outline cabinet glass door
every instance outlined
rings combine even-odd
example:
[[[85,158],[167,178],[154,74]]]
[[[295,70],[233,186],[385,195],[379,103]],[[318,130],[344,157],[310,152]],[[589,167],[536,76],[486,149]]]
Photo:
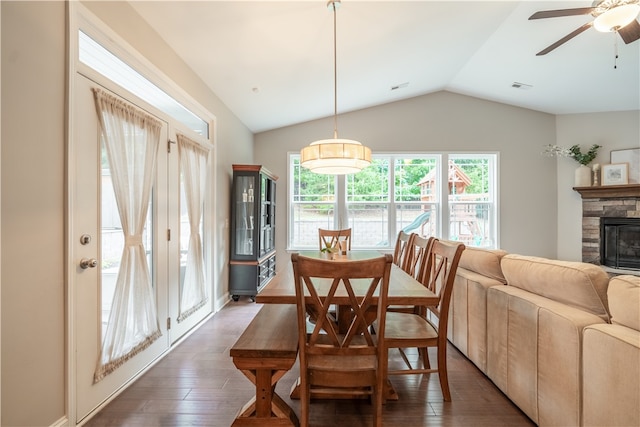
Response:
[[[256,187],[255,177],[251,176],[238,176],[236,181],[235,194],[236,205],[235,210],[235,255],[251,256],[254,252],[253,242],[255,221],[254,214],[254,191]]]

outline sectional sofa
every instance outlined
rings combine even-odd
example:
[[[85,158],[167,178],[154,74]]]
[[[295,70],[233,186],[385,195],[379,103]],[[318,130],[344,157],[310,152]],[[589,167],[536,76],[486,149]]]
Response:
[[[512,254],[503,251],[467,248],[463,254],[456,274],[447,333],[449,340],[485,374],[526,414],[539,426],[640,426],[640,277],[628,275],[611,277],[599,266],[580,262],[570,262]]]

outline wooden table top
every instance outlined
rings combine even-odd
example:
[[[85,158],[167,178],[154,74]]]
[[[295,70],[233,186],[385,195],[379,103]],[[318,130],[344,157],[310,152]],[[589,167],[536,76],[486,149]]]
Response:
[[[388,300],[389,305],[437,305],[438,299],[436,295],[419,282],[395,265],[391,267]],[[296,304],[293,269],[289,260],[286,267],[271,280],[256,297],[256,302],[266,304]],[[330,262],[348,262],[354,260],[372,259],[383,255],[377,251],[349,251],[346,256],[340,256]],[[356,296],[364,296],[370,284],[370,280],[353,280],[352,283]],[[321,251],[299,251],[300,255],[312,257],[322,257]],[[322,282],[318,289],[320,295],[326,295],[330,285],[330,280],[326,280],[326,288]],[[336,304],[340,304],[340,298],[344,296],[344,303],[349,304],[347,295],[339,289],[335,300]]]

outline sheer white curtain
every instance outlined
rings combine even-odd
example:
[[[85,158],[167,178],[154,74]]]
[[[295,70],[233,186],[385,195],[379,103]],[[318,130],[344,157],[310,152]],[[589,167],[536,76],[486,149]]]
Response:
[[[107,326],[103,338],[101,353],[94,379],[96,383],[123,364],[129,359],[149,346],[161,336],[150,272],[142,236],[147,216],[155,172],[161,127],[161,122],[130,104],[98,89],[93,89],[101,130],[101,137],[106,150],[120,219],[124,236],[124,248],[116,281],[114,296]]]
[[[179,152],[181,176],[187,210],[190,231],[183,284],[181,288],[178,322],[183,320],[207,303],[208,295],[205,278],[203,243],[201,232],[201,226],[205,195],[207,169],[209,150],[183,135],[178,134],[177,139]]]

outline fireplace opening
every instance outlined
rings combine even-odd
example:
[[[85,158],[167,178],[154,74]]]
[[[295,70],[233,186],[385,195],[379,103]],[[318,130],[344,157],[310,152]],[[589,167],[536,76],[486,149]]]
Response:
[[[600,264],[614,268],[627,269],[635,269],[640,270],[640,218],[623,218],[603,217],[600,221],[600,234],[601,238],[600,245]]]

